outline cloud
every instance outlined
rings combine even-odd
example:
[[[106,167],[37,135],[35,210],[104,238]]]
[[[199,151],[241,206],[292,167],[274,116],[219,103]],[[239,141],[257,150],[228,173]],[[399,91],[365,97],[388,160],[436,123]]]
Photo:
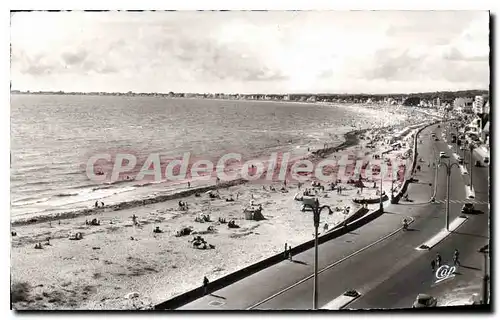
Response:
[[[395,49],[383,49],[377,51],[374,58],[373,67],[369,68],[364,74],[368,79],[401,80],[406,80],[418,74],[419,68],[425,60],[425,56],[420,55],[412,56],[409,49],[403,51]]]
[[[449,47],[448,50],[443,53],[443,57],[445,60],[456,61],[474,62],[475,61],[488,61],[489,59],[489,55],[471,56],[465,56],[460,50],[455,47]]]
[[[374,11],[358,12],[310,11],[306,12],[176,12],[136,13],[115,12],[103,13],[17,13],[12,20],[12,88],[36,90],[53,86],[55,90],[106,91],[131,91],[242,92],[306,92],[364,91],[383,90],[386,83],[391,85],[390,91],[406,90],[426,84],[436,86],[433,90],[468,84],[487,87],[489,83],[488,12],[440,12]]]
[[[80,49],[76,52],[65,52],[62,54],[62,58],[66,65],[71,66],[80,64],[85,61],[85,60],[88,56],[88,51],[84,49]]]

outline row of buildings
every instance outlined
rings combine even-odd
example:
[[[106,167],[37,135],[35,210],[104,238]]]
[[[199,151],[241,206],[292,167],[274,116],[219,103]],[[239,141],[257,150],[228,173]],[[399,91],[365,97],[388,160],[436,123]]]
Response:
[[[468,118],[472,120],[467,127],[469,132],[477,135],[486,148],[489,149],[490,125],[490,102],[488,97],[478,95],[473,98],[456,98],[454,104],[454,111],[459,114],[468,115]]]

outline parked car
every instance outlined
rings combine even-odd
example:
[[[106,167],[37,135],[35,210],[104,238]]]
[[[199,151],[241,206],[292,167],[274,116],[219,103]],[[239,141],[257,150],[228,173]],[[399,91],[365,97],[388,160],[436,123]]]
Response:
[[[439,138],[438,137],[434,137],[436,138],[433,140],[438,141],[439,141]]]
[[[477,167],[481,167],[482,166],[480,161],[478,160],[476,160],[475,165]]]
[[[415,308],[423,308],[436,307],[437,305],[437,299],[434,297],[427,294],[419,294],[416,298],[414,302],[412,307]]]
[[[441,128],[441,126],[439,125],[436,127]]]
[[[448,157],[445,152],[440,152],[440,158],[448,158]]]
[[[461,212],[464,213],[473,213],[474,211],[474,205],[471,203],[465,203],[462,208]]]
[[[459,156],[458,158],[458,162],[459,164],[463,164],[464,163],[464,159],[463,158]]]

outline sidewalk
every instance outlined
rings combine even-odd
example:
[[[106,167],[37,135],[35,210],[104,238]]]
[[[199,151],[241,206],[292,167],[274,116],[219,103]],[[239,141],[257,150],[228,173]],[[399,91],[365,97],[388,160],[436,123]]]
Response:
[[[286,260],[263,270],[202,298],[194,301],[179,308],[181,310],[224,310],[246,309],[288,287],[297,283],[313,274],[314,248],[293,257],[292,261]],[[384,214],[378,218],[354,231],[319,245],[318,269],[320,270],[336,262],[353,254],[376,241],[390,234],[401,227],[402,216],[398,214]],[[393,205],[388,205],[386,211],[395,212]]]

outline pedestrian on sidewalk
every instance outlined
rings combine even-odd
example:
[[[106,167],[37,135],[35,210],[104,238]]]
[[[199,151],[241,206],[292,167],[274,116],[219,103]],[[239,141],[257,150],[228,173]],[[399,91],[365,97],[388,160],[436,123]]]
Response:
[[[288,258],[287,257],[287,243],[285,243],[284,255],[284,259]]]
[[[288,253],[288,257],[291,262],[292,260],[292,247],[291,246],[287,249],[289,250]]]
[[[208,290],[208,286],[209,282],[208,278],[205,276],[203,280],[203,283],[204,295],[207,295]]]
[[[431,261],[431,266],[433,273],[435,271],[436,263],[434,259]]]

